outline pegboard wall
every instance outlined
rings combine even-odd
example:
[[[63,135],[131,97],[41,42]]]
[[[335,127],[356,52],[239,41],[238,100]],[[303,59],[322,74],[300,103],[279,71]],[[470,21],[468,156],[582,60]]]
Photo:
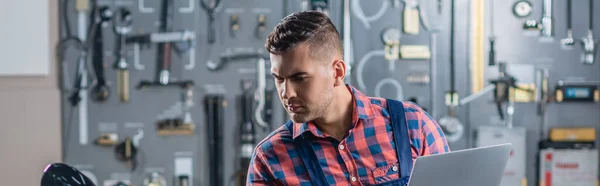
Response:
[[[215,169],[221,174],[218,185],[234,185],[239,172],[248,169],[241,164],[240,125],[245,121],[241,116],[255,113],[244,113],[239,98],[244,92],[242,81],[251,81],[251,98],[259,83],[260,59],[269,56],[264,47],[265,37],[284,15],[303,9],[304,0],[220,0],[214,11],[214,20],[211,25],[210,14],[200,0],[172,0],[170,29],[162,32],[191,33],[184,35],[133,37],[160,31],[163,0],[97,0],[96,8],[105,7],[112,11],[113,18],[101,25],[101,63],[88,62],[85,70],[80,65],[77,50],[66,50],[61,70],[61,87],[63,91],[64,158],[65,162],[83,170],[101,185],[113,185],[120,181],[141,186],[156,172],[164,178],[167,185],[180,185],[179,176],[188,176],[190,185],[215,185]],[[450,56],[455,60],[455,89],[462,98],[471,94],[471,18],[471,6],[474,1],[459,0],[419,1],[383,0],[349,0],[347,6],[338,0],[329,2],[328,14],[342,35],[349,32],[344,29],[344,8],[349,9],[349,30],[351,55],[345,57],[351,68],[348,82],[368,95],[413,101],[425,108],[437,120],[446,113],[445,92],[450,90]],[[538,31],[525,31],[522,24],[527,20],[541,18],[541,0],[532,0],[533,13],[525,18],[517,18],[512,15],[512,7],[516,0],[506,1],[495,1],[494,15],[497,61],[506,62],[521,81],[531,81],[536,68],[545,68],[549,70],[551,88],[560,80],[569,79],[600,80],[598,59],[594,65],[584,65],[578,62],[581,49],[578,44],[570,48],[561,47],[559,40],[565,36],[565,1],[554,0],[555,33],[553,39],[540,39]],[[479,126],[494,125],[497,113],[491,93],[458,109],[456,116],[465,124],[465,136],[450,144],[453,150],[473,147],[476,139],[473,134]],[[547,126],[591,126],[598,129],[600,108],[599,104],[574,103],[570,104],[550,104],[547,111]],[[514,126],[526,128],[527,140],[526,173],[529,185],[534,185],[536,176],[535,165],[540,126],[535,103],[517,103],[515,107]],[[119,94],[119,71],[113,66],[118,63],[117,35],[114,29],[114,19],[122,13],[120,7],[130,11],[131,25],[122,53],[127,63],[129,92],[127,101],[122,101]],[[281,107],[268,71],[269,61],[265,58],[265,109],[261,114],[271,129],[256,128],[256,141],[262,139],[273,129],[283,124],[288,118]],[[61,38],[65,38],[65,23],[69,23],[71,36],[85,38],[88,34],[89,10],[80,15],[81,1],[66,0],[66,6],[60,2],[61,12],[68,17],[61,16]],[[577,0],[573,6],[573,34],[577,39],[585,36],[587,28],[587,2]],[[212,159],[209,147],[212,128],[208,127],[210,118],[222,118],[220,123],[222,149],[218,153],[219,161]],[[103,67],[109,95],[105,101],[95,101],[94,86],[96,73],[90,73],[95,63]],[[168,77],[170,83],[189,82],[178,86],[145,85],[138,89],[142,80],[155,85],[167,81],[160,76],[163,59],[159,46],[172,50]],[[136,165],[134,170],[114,151],[129,137],[136,148]],[[72,107],[71,100],[78,68],[88,72],[83,79],[84,85],[79,94],[82,100]],[[190,123],[194,130],[158,132],[157,127],[167,119],[181,119],[166,124]],[[454,53],[450,54],[451,2],[455,2]],[[223,97],[216,106],[224,109],[214,116],[210,114],[207,97]],[[116,144],[98,145],[96,140],[104,134],[116,135]],[[149,41],[164,39],[185,38],[166,47]],[[498,75],[496,67],[485,67],[486,81]],[[485,5],[486,39],[488,35],[489,6]],[[414,31],[414,19],[403,19],[420,15],[416,22],[418,33]],[[401,53],[387,55],[386,46]],[[90,11],[94,4],[85,3]],[[255,101],[253,111],[260,105]],[[214,32],[214,43],[209,39]],[[485,52],[490,48],[486,41]],[[219,0],[203,0],[214,3]],[[597,29],[594,34],[600,36]]]

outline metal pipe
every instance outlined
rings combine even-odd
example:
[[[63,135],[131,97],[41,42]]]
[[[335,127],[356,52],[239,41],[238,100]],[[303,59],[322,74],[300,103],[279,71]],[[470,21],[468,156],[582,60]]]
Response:
[[[437,64],[437,37],[438,31],[437,29],[433,29],[430,34],[430,48],[431,52],[430,63],[430,74],[429,72],[430,80],[430,114],[431,114],[433,118],[437,118]]]
[[[552,16],[553,0],[544,0],[543,3],[543,7],[542,24],[542,28],[541,32],[542,36],[547,37],[552,37],[553,35],[553,29],[554,25],[553,24],[554,20]]]
[[[353,62],[352,57],[352,52],[351,31],[351,27],[350,6],[350,0],[344,0],[343,19],[343,43],[344,51],[343,55],[344,57],[344,61],[346,64],[346,75],[348,78],[346,79],[347,83],[351,83],[351,75]]]

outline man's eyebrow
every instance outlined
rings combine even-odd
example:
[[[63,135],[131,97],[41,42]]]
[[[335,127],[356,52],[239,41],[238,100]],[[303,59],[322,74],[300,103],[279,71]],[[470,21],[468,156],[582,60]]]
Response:
[[[295,77],[304,75],[308,75],[308,73],[306,72],[297,72],[293,74],[288,77]],[[278,78],[284,78],[280,76],[276,73],[274,72],[271,72],[271,75]]]
[[[274,72],[271,72],[271,75],[275,77],[279,77],[279,75]]]

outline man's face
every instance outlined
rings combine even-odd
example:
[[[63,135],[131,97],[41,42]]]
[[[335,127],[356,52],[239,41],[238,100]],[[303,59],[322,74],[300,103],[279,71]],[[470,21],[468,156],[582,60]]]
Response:
[[[271,73],[274,77],[277,90],[282,104],[294,122],[301,123],[307,122],[316,119],[325,115],[333,99],[333,92],[334,78],[332,65],[327,62],[316,61],[310,58],[309,53],[309,47],[305,44],[300,44],[292,50],[282,55],[275,55],[271,54]]]

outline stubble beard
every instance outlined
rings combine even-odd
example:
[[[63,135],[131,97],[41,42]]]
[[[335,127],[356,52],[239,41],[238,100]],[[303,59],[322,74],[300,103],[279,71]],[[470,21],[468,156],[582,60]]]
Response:
[[[296,123],[305,123],[322,117],[325,116],[330,109],[332,101],[333,101],[333,89],[334,88],[330,87],[325,90],[324,90],[322,95],[319,97],[323,97],[322,98],[317,100],[319,100],[319,102],[313,106],[305,105],[305,111],[300,113],[293,113],[289,111],[286,109],[291,120]]]

